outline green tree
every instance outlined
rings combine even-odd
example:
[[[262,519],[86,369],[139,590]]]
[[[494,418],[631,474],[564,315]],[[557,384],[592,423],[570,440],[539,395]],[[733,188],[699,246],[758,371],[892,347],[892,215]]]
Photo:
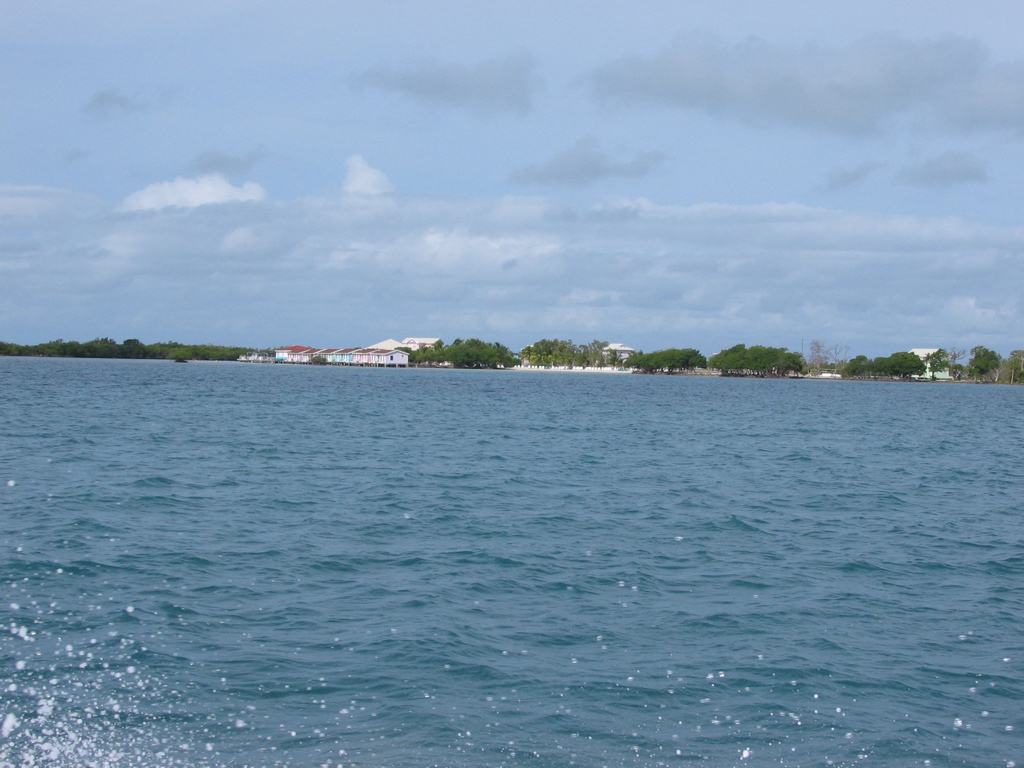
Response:
[[[924,359],[928,372],[933,380],[936,378],[936,374],[949,370],[950,364],[949,353],[944,349],[940,348],[929,354]]]
[[[576,364],[579,349],[571,340],[549,339],[542,339],[522,349],[520,353],[520,359],[531,365],[540,366],[567,366]]]
[[[1005,380],[1011,384],[1019,384],[1024,383],[1024,350],[1013,350],[1005,361],[1003,374],[1000,380]]]
[[[974,378],[981,380],[990,380],[995,378],[994,374],[998,371],[1002,358],[998,353],[983,346],[977,346],[971,349],[972,357],[968,365],[968,374]]]
[[[870,371],[871,361],[864,355],[858,355],[846,363],[840,370],[841,374],[844,378],[856,378],[870,375]]]
[[[902,378],[909,378],[913,376],[923,376],[927,370],[927,366],[924,360],[913,353],[909,352],[896,352],[887,359],[883,366],[883,369],[887,375]]]
[[[651,353],[633,353],[626,362],[627,366],[641,373],[653,373],[657,372],[674,373],[685,370],[702,369],[707,367],[707,358],[697,350],[691,348],[683,349],[672,348]]]
[[[509,349],[500,343],[489,343],[474,338],[466,340],[457,339],[454,343],[443,350],[445,361],[458,368],[496,368],[511,367],[515,365],[516,359]]]
[[[805,366],[801,354],[782,348],[774,348],[756,345],[749,348],[740,344],[715,354],[707,361],[708,367],[718,369],[725,375],[781,376],[791,372],[801,372]]]

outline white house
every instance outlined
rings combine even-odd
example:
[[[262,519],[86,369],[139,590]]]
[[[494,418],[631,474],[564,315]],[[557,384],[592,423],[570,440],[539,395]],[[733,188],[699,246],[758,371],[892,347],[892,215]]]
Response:
[[[370,355],[369,364],[382,367],[408,367],[409,363],[409,354],[402,350],[393,350],[375,349],[370,351]]]
[[[620,343],[610,343],[604,350],[607,356],[614,360],[621,361],[625,361],[635,350],[632,348]]]

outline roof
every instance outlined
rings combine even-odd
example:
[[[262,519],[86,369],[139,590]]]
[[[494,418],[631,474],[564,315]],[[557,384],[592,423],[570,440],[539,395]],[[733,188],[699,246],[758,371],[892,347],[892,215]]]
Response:
[[[284,347],[275,350],[275,352],[290,352],[295,353],[304,352],[315,351],[315,348],[308,347],[299,345]]]
[[[402,346],[406,346],[405,342],[401,342],[394,339],[389,339],[375,344],[367,349],[384,349],[393,350]]]
[[[404,340],[403,344],[406,345],[414,343],[419,344],[432,345],[441,339],[434,337],[409,337]]]
[[[635,351],[633,348],[629,347],[624,344],[620,343],[611,343],[605,348],[610,350],[625,351]]]

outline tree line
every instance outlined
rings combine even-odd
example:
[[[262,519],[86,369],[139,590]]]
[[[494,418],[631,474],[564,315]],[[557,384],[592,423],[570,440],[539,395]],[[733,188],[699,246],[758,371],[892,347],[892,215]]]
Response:
[[[0,356],[18,356],[129,359],[162,359],[235,360],[241,355],[257,351],[246,347],[232,347],[206,344],[188,345],[173,341],[145,344],[137,339],[127,339],[120,343],[110,338],[99,338],[86,342],[55,340],[36,345],[21,345],[0,341]]]
[[[456,339],[451,345],[445,345],[442,340],[438,340],[431,347],[415,350],[405,347],[398,348],[409,353],[409,364],[419,366],[441,366],[470,369],[493,369],[514,367],[518,362],[516,356],[508,347],[496,342],[487,342],[474,338],[466,340]]]
[[[606,351],[609,345],[607,341],[594,340],[587,344],[576,344],[570,340],[562,340],[557,339],[542,339],[522,349],[519,356],[521,360],[531,365],[543,367],[601,367],[618,362]]]
[[[997,352],[981,345],[970,349],[970,357],[964,365],[958,361],[966,358],[967,351],[953,347],[948,349],[940,348],[921,358],[909,352],[898,352],[888,357],[869,359],[862,354],[842,365],[838,370],[844,377],[855,378],[877,377],[896,378],[926,377],[935,378],[937,373],[948,373],[949,378],[958,381],[995,382],[1017,384],[1024,383],[1024,350],[1015,350],[1005,359]]]
[[[977,345],[969,351],[954,347],[937,349],[923,358],[905,350],[873,359],[860,355],[846,360],[849,348],[841,345],[828,346],[821,340],[811,340],[808,357],[785,348],[736,345],[707,358],[695,348],[672,348],[649,353],[635,352],[621,362],[602,340],[577,345],[570,340],[542,339],[522,349],[519,357],[503,344],[473,338],[446,345],[440,340],[428,348],[409,351],[411,365],[465,368],[510,368],[521,362],[541,366],[595,367],[612,365],[642,373],[675,373],[713,369],[729,376],[782,376],[794,373],[835,373],[847,378],[934,378],[936,373],[947,372],[952,380],[1024,384],[1024,350],[1015,350],[1004,358],[996,351]],[[21,345],[0,341],[0,356],[32,356],[90,358],[231,360],[253,352],[273,353],[269,350],[206,344],[188,345],[173,341],[145,344],[135,338],[119,342],[108,337],[85,342],[56,340],[36,345]]]

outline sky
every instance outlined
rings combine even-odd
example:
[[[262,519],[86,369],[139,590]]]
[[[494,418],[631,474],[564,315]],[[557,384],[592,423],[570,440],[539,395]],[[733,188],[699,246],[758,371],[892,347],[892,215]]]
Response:
[[[813,338],[873,357],[911,348],[988,346],[1005,354],[1024,345],[1024,5],[1016,0],[809,1],[565,0],[198,1],[0,0],[0,340],[24,344],[103,337],[251,346],[354,346],[410,336],[486,339],[517,349],[542,338],[619,342],[644,351],[691,346],[709,354],[738,343],[805,349]]]

